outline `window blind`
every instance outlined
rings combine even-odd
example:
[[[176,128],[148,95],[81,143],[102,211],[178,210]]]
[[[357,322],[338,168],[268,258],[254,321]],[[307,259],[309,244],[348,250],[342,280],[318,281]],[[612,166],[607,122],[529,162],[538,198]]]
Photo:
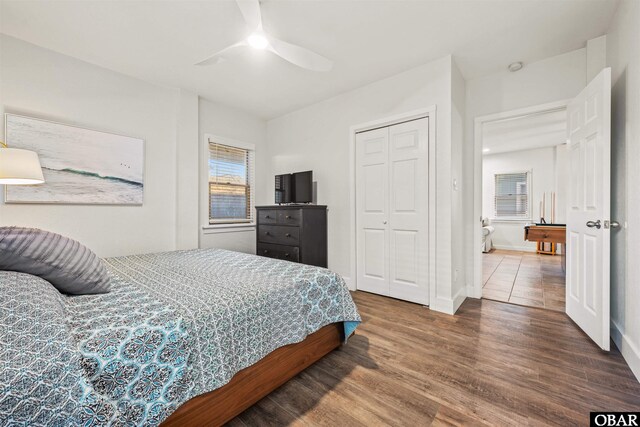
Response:
[[[530,217],[529,204],[528,172],[521,172],[523,173],[495,174],[495,194],[494,198],[495,214],[495,218],[511,218],[516,219],[520,218],[524,219]]]
[[[252,182],[254,174],[254,158],[253,151],[212,142],[209,142],[209,223],[253,222],[253,199]]]

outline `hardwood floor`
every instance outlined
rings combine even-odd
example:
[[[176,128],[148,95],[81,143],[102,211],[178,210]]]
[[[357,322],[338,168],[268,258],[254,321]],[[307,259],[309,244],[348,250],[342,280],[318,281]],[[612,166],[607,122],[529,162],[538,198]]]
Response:
[[[483,254],[483,298],[523,305],[565,312],[565,275],[561,268],[561,256],[539,255],[534,253],[502,250],[494,250],[489,253]]]
[[[455,316],[438,313],[421,306],[356,291],[353,296],[364,320],[348,344],[333,352],[300,374],[233,420],[230,426],[361,426],[542,425],[588,425],[589,411],[640,411],[640,385],[615,347],[610,353],[603,352],[562,313],[485,300],[467,299]]]

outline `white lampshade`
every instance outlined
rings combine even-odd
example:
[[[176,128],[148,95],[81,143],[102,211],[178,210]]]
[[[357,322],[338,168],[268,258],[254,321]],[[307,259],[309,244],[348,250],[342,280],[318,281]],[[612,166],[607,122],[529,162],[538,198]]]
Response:
[[[0,148],[0,184],[13,185],[41,184],[45,182],[38,156],[36,152],[28,150],[12,148]]]

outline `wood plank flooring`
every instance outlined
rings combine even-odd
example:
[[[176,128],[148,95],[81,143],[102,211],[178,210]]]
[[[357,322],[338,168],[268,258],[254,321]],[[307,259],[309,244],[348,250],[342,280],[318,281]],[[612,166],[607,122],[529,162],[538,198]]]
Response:
[[[483,254],[483,298],[523,305],[565,312],[565,275],[562,269],[560,256],[540,255],[534,253],[502,250],[494,250],[489,253]]]
[[[602,352],[562,313],[485,300],[467,299],[455,316],[438,313],[421,306],[357,291],[353,295],[364,321],[348,343],[316,363],[233,420],[230,426],[409,426],[502,425],[525,426],[556,425],[563,426],[588,425],[589,411],[640,411],[640,385],[615,347],[610,353]]]

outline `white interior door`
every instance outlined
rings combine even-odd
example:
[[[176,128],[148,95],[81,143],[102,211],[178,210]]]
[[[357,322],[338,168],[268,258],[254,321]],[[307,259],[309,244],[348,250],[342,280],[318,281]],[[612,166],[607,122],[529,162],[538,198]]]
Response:
[[[566,292],[566,312],[602,349],[609,350],[610,343],[610,140],[611,92],[611,69],[606,68],[567,106],[570,175],[569,192],[569,203],[567,215]]]
[[[356,134],[356,211],[357,233],[357,288],[362,290],[384,295],[389,295],[389,270],[388,257],[389,249],[388,216],[389,194],[388,163],[388,150],[389,136],[388,127]]]
[[[390,249],[389,254],[390,295],[396,298],[428,305],[428,133],[428,117],[391,126],[389,130],[389,170],[390,188],[389,225]]]
[[[356,197],[357,249],[357,288],[366,291],[427,305],[429,301],[428,280],[428,117],[356,134]]]

